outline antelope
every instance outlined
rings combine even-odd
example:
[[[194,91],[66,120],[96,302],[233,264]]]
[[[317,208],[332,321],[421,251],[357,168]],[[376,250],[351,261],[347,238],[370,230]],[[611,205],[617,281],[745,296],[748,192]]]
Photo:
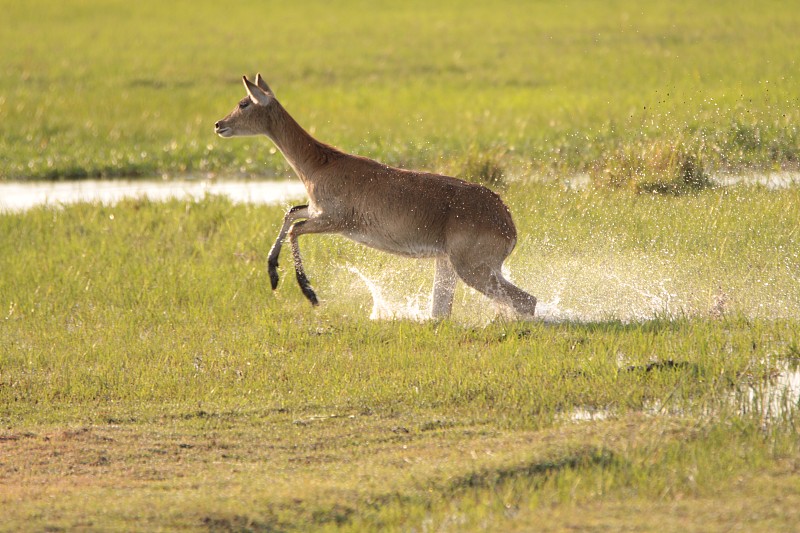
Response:
[[[526,318],[533,318],[537,299],[507,280],[502,273],[502,264],[515,247],[517,235],[510,211],[498,195],[484,186],[439,174],[394,168],[364,157],[345,153],[316,139],[299,125],[277,100],[274,93],[258,73],[255,84],[243,76],[246,95],[226,117],[215,123],[215,133],[224,138],[264,134],[275,144],[304,185],[309,203],[292,207],[286,213],[281,228],[268,256],[268,273],[273,291],[278,287],[278,260],[284,240],[289,237],[297,281],[304,296],[315,306],[319,303],[303,267],[298,238],[307,234],[339,234],[378,250],[412,258],[434,258],[434,281],[430,312],[432,319],[446,318],[451,312],[457,278],[501,305]]]

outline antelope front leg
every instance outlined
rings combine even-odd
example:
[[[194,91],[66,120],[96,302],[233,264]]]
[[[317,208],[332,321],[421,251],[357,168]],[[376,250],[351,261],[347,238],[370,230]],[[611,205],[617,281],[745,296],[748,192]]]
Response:
[[[435,259],[435,268],[433,292],[431,302],[431,318],[436,319],[446,318],[450,315],[457,281],[457,275],[448,257],[442,256]]]
[[[314,306],[318,305],[318,299],[304,271],[298,241],[298,237],[303,234],[322,233],[331,233],[337,231],[338,227],[328,219],[320,217],[321,218],[312,218],[294,223],[289,230],[288,235],[292,251],[297,280],[302,292],[311,303]]]
[[[276,290],[279,280],[279,276],[277,270],[278,264],[278,260],[283,242],[291,226],[297,219],[304,218],[308,218],[308,205],[298,205],[289,209],[285,215],[283,223],[278,236],[269,253],[268,258],[268,272],[272,289]]]

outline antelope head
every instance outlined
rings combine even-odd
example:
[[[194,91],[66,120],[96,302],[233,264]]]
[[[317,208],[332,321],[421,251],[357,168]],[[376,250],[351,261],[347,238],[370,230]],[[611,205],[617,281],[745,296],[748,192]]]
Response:
[[[268,133],[265,129],[265,125],[268,124],[268,109],[275,100],[273,93],[261,76],[257,73],[255,85],[244,76],[243,81],[247,94],[227,116],[215,123],[215,132],[222,137],[247,136]]]

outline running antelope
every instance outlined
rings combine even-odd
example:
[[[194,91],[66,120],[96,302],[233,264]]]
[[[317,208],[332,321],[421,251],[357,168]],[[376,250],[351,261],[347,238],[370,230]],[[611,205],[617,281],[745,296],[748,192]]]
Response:
[[[268,255],[268,271],[273,291],[278,285],[278,260],[284,238],[289,237],[297,280],[302,292],[314,306],[319,302],[304,271],[298,241],[299,236],[306,234],[337,233],[376,249],[407,257],[436,259],[431,314],[435,318],[447,317],[451,312],[457,276],[471,287],[526,318],[533,317],[537,299],[506,280],[501,271],[503,263],[516,245],[516,230],[509,210],[497,194],[482,186],[451,177],[390,167],[370,159],[345,153],[314,138],[295,121],[278,101],[259,73],[254,84],[243,76],[247,94],[230,114],[215,124],[215,132],[223,138],[264,134],[272,140],[294,170],[307,190],[309,204],[295,206],[288,210],[277,238]]]

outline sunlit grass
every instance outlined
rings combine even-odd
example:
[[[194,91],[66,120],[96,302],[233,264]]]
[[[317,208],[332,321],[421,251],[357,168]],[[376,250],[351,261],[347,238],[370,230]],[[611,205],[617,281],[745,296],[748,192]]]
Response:
[[[780,508],[773,522],[748,517],[754,527],[792,522],[791,505],[799,495],[781,480],[797,461],[797,405],[771,413],[752,391],[766,392],[779,369],[797,365],[797,189],[726,188],[676,198],[570,189],[555,185],[515,184],[506,191],[522,237],[509,262],[515,280],[547,302],[560,295],[557,324],[515,322],[495,317],[483,297],[460,288],[452,321],[369,320],[373,297],[349,265],[378,283],[389,301],[425,306],[432,271],[430,263],[394,259],[333,236],[302,239],[308,272],[323,302],[316,310],[303,298],[286,263],[278,291],[270,291],[263,259],[283,216],[280,207],[238,205],[214,196],[196,202],[131,200],[112,206],[41,207],[0,217],[0,384],[1,503],[10,526],[127,528],[260,529],[453,527],[477,531],[489,523],[524,530],[545,515],[555,529],[569,508],[585,509],[581,523],[656,524],[614,514],[656,501],[658,513],[670,513],[664,502],[683,502],[702,516],[705,506],[744,498],[753,509]],[[740,520],[735,506],[723,505],[714,519],[721,529]],[[785,490],[752,492],[731,482],[743,477],[763,486],[776,483]],[[659,286],[675,296],[659,302],[641,293],[662,296]],[[583,412],[597,415],[595,421],[573,422]]]
[[[784,3],[678,3],[643,5],[629,2],[507,3],[370,4],[367,10],[357,2],[339,3],[335,10],[323,3],[222,6],[214,3],[107,2],[75,4],[3,1],[3,10],[8,21],[0,61],[0,178],[10,179],[195,174],[272,176],[290,171],[263,139],[223,141],[214,137],[212,127],[243,94],[239,76],[261,70],[291,114],[324,141],[392,164],[469,175],[474,163],[489,159],[508,176],[588,171],[601,182],[672,182],[682,166],[662,162],[664,148],[680,146],[710,173],[728,169],[797,167],[798,80],[795,62],[799,10]]]
[[[0,392],[29,402],[156,401],[256,402],[277,407],[303,408],[310,403],[350,409],[364,405],[449,406],[485,411],[509,403],[520,422],[549,417],[574,405],[639,407],[660,399],[676,385],[668,379],[659,390],[629,388],[625,401],[598,392],[594,378],[609,384],[619,382],[618,366],[644,364],[651,360],[690,360],[696,373],[718,380],[720,346],[729,346],[725,372],[731,379],[754,359],[748,345],[755,343],[764,360],[798,315],[797,189],[774,191],[740,188],[722,189],[678,199],[563,190],[550,184],[515,187],[507,193],[520,230],[520,244],[508,262],[514,280],[539,297],[541,307],[558,300],[550,315],[565,325],[517,324],[498,320],[483,297],[462,286],[457,293],[453,323],[370,322],[374,296],[349,267],[353,266],[383,289],[380,297],[397,306],[411,301],[424,312],[433,275],[431,262],[396,259],[335,237],[306,238],[303,242],[307,270],[324,304],[313,310],[299,292],[286,257],[278,291],[270,292],[263,259],[282,217],[281,208],[234,204],[214,196],[196,203],[131,200],[111,207],[82,204],[67,208],[37,208],[23,214],[4,214],[1,288],[7,364],[16,369],[12,383]],[[448,373],[455,359],[463,373]]]
[[[460,285],[450,321],[421,321],[432,285],[432,262],[389,257],[333,235],[301,238],[306,268],[322,304],[312,309],[297,287],[288,254],[282,258],[279,290],[270,291],[264,259],[283,217],[283,207],[232,203],[216,196],[194,201],[127,200],[115,205],[81,204],[0,215],[0,530],[94,530],[353,531],[600,530],[790,530],[800,521],[798,398],[778,390],[779,376],[797,370],[800,305],[800,188],[710,187],[716,172],[797,168],[798,87],[795,60],[800,10],[782,3],[489,3],[251,4],[0,1],[6,23],[0,62],[0,179],[56,179],[92,176],[284,176],[291,172],[266,139],[217,140],[211,128],[243,94],[239,76],[261,71],[290,112],[322,141],[396,165],[431,169],[487,183],[506,198],[520,233],[507,266],[514,281],[537,296],[543,321],[519,322],[503,317],[480,295]],[[393,320],[370,320],[378,302]],[[574,188],[577,172],[595,186]]]

